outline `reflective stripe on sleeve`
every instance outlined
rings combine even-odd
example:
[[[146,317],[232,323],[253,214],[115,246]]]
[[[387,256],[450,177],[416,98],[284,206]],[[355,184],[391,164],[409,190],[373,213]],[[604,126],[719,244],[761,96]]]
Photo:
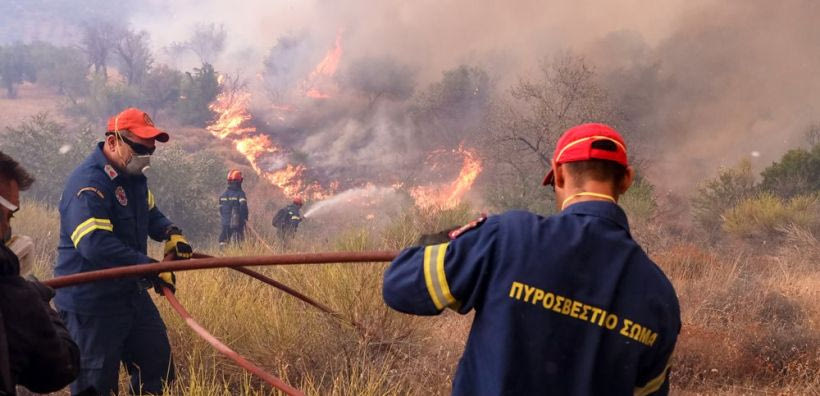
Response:
[[[76,249],[83,237],[95,230],[104,230],[113,232],[113,226],[109,219],[90,218],[77,226],[71,236],[71,239]]]
[[[153,194],[149,189],[148,191],[148,209],[150,210],[154,208],[155,206],[155,199]]]
[[[665,381],[670,367],[670,363],[667,364],[663,371],[656,377],[650,380],[642,387],[635,387],[633,394],[636,396],[644,396],[649,395],[655,392],[661,388]]]
[[[446,307],[453,307],[458,305],[458,303],[450,291],[444,269],[444,259],[449,242],[443,244],[433,245],[425,247],[423,269],[424,269],[425,281],[428,291],[434,304],[438,310],[444,309]]]

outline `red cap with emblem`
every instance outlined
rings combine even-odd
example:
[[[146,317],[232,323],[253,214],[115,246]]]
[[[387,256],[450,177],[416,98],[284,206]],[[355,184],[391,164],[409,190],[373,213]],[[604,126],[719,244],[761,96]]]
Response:
[[[554,185],[554,168],[560,164],[595,159],[608,160],[616,162],[624,166],[628,166],[627,150],[623,139],[617,131],[608,125],[597,123],[589,123],[576,126],[565,131],[557,143],[552,161],[552,168],[543,180],[543,185]],[[597,142],[610,142],[603,145]]]
[[[107,132],[114,132],[123,130],[127,130],[139,137],[145,139],[155,139],[160,142],[167,142],[169,139],[169,135],[155,127],[153,122],[146,112],[136,108],[127,108],[117,115],[109,119],[107,127]]]

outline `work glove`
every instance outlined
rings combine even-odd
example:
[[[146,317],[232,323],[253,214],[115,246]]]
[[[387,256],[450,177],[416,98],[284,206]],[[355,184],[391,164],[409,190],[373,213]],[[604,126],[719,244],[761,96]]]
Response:
[[[192,248],[179,229],[173,226],[169,231],[168,239],[165,244],[165,255],[173,253],[175,260],[182,259],[191,259],[193,252]]]
[[[417,242],[417,245],[423,246],[439,244],[450,242],[462,234],[480,226],[486,221],[488,215],[482,213],[478,218],[462,226],[453,226],[445,230],[443,230],[433,234],[425,234],[421,236]]]
[[[168,287],[171,291],[175,293],[176,289],[175,287],[176,279],[174,272],[162,272],[157,275],[153,280],[154,288],[155,292],[162,295],[162,286]]]
[[[416,245],[420,246],[424,246],[435,245],[443,243],[450,242],[449,233],[453,230],[457,229],[459,227],[455,226],[432,234],[425,234],[421,235],[417,241]]]

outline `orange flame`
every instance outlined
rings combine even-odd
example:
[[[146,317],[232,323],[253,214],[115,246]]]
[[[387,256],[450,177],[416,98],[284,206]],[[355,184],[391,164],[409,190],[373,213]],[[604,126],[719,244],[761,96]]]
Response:
[[[305,187],[301,176],[306,169],[303,165],[286,164],[272,171],[263,168],[261,164],[264,160],[284,163],[285,152],[274,144],[267,135],[258,133],[255,127],[249,124],[252,118],[247,109],[250,99],[250,93],[242,90],[227,90],[223,90],[208,107],[218,115],[217,120],[206,129],[220,139],[229,139],[233,144],[236,150],[246,158],[255,172],[261,177],[282,189],[283,193],[290,198],[303,194],[310,198],[315,199],[324,197],[327,193],[316,183]]]
[[[327,52],[325,56],[309,75],[304,84],[305,88],[305,95],[311,98],[318,99],[324,99],[332,97],[326,89],[335,89],[335,85],[332,80],[338,68],[342,56],[341,37],[342,32],[340,30],[337,34],[334,47]]]
[[[451,209],[460,203],[463,197],[471,188],[475,180],[482,170],[482,164],[475,151],[464,148],[460,146],[458,150],[453,151],[463,156],[463,165],[457,178],[449,184],[445,185],[435,185],[414,187],[410,189],[410,193],[418,207],[425,208],[433,207],[443,209]]]

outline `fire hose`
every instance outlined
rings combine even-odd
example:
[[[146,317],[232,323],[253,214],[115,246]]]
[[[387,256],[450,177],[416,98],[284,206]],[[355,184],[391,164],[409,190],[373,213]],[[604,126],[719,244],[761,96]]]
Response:
[[[344,319],[340,314],[291,288],[255,271],[242,267],[249,266],[348,263],[365,262],[385,262],[394,260],[398,252],[390,251],[376,251],[372,252],[349,252],[315,253],[268,256],[259,256],[224,258],[218,258],[196,253],[193,259],[182,261],[166,261],[106,269],[75,274],[54,278],[44,282],[49,287],[58,288],[101,280],[143,275],[155,274],[161,272],[216,268],[231,268],[278,288],[319,309],[338,318]],[[191,329],[218,351],[267,383],[289,395],[303,395],[301,391],[292,387],[274,375],[270,374],[241,356],[219,340],[198,323],[179,302],[174,294],[167,287],[163,287],[163,294],[173,308]],[[355,321],[349,321],[355,327],[360,328]]]

